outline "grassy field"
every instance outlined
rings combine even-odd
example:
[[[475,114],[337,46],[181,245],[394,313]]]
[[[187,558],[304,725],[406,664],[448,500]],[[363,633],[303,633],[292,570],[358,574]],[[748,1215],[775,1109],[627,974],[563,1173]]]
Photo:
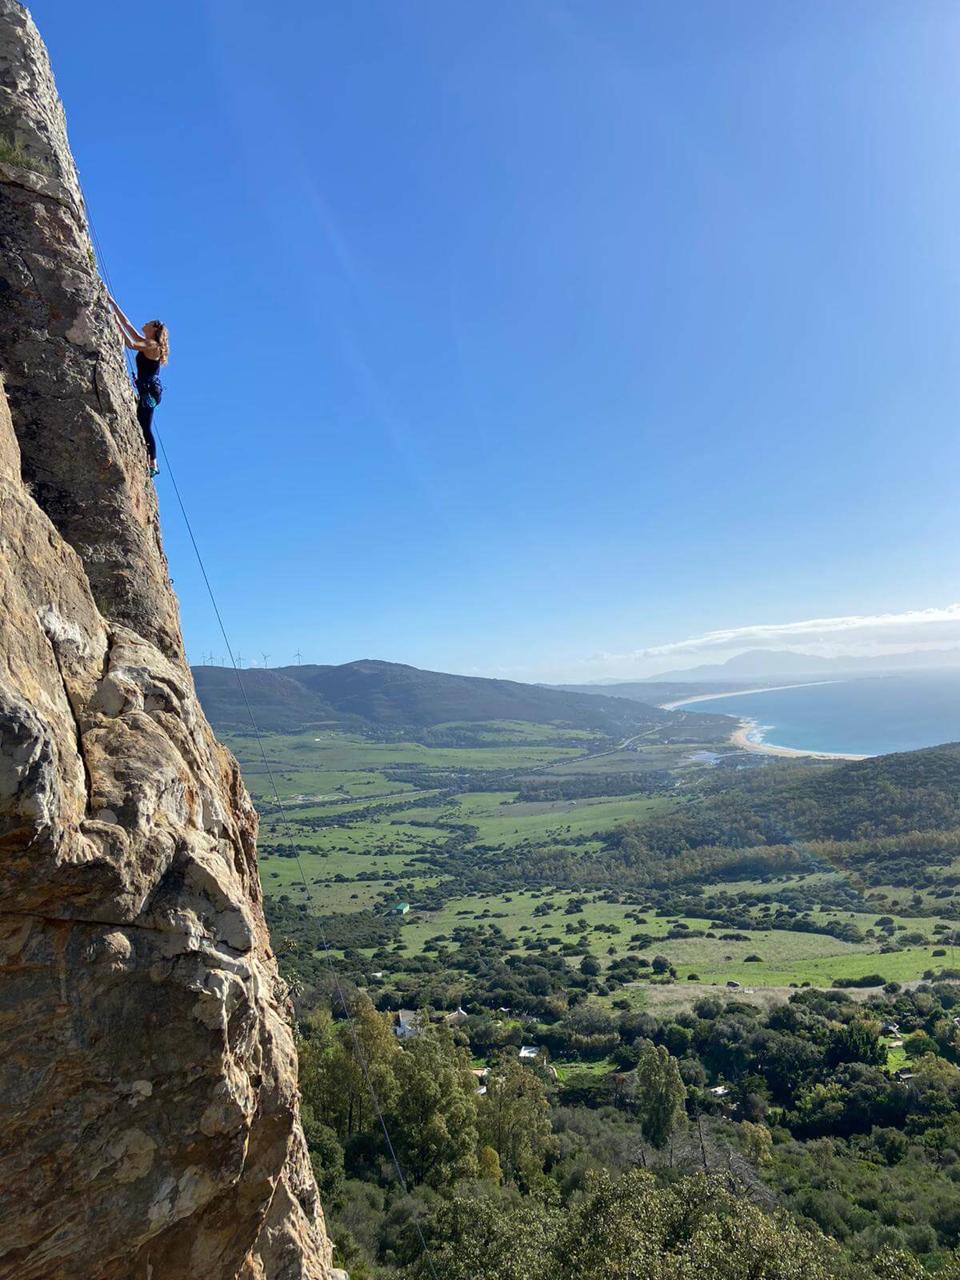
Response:
[[[562,1083],[567,1081],[573,1075],[589,1075],[600,1081],[612,1071],[617,1070],[617,1065],[612,1059],[603,1058],[598,1060],[588,1061],[576,1060],[572,1061],[554,1060],[549,1064],[556,1073],[558,1080]]]
[[[637,743],[632,750],[599,751],[591,734],[548,726],[500,722],[443,729],[470,729],[470,747],[430,746],[415,742],[384,742],[333,732],[266,736],[267,769],[255,740],[242,736],[230,741],[261,811],[261,873],[267,897],[286,897],[322,915],[386,909],[402,899],[412,905],[400,928],[398,954],[411,958],[463,926],[495,925],[504,933],[506,951],[519,955],[542,948],[562,955],[573,969],[587,949],[605,972],[621,958],[665,956],[677,973],[670,991],[645,979],[615,987],[603,1000],[661,1004],[734,982],[755,994],[786,992],[802,984],[822,986],[875,973],[899,982],[915,981],[927,970],[957,964],[953,948],[940,947],[935,927],[953,928],[932,892],[922,897],[922,919],[901,912],[911,894],[881,885],[847,911],[829,905],[850,896],[844,877],[835,872],[735,880],[703,887],[712,904],[702,915],[665,916],[640,897],[528,888],[485,894],[464,892],[445,849],[524,858],[543,848],[564,848],[574,857],[589,857],[620,823],[642,821],[673,806],[687,781],[711,765],[694,747]],[[591,780],[641,774],[669,770],[681,791],[591,796]],[[583,798],[520,802],[517,791],[524,781],[584,779]],[[766,923],[788,902],[809,914],[810,929],[773,929]],[[751,927],[734,930],[712,921],[710,910],[738,911],[743,898],[750,900]],[[924,941],[881,953],[890,933],[921,934]],[[855,925],[863,940],[849,942],[819,930],[828,925]],[[881,912],[894,916],[886,935],[876,924]],[[275,804],[273,784],[281,792],[282,815]]]
[[[465,822],[477,828],[477,843],[488,845],[512,845],[528,841],[564,840],[605,831],[622,822],[641,817],[666,803],[663,799],[646,797],[616,797],[586,801],[566,800],[538,803],[516,803],[515,792],[468,793],[460,796],[441,812],[441,817],[454,822]],[[410,816],[429,821],[436,811],[413,807],[405,812]]]
[[[551,773],[560,776],[575,774],[588,775],[592,773],[615,774],[621,772],[631,773],[640,768],[647,770],[683,768],[686,764],[694,767],[697,762],[693,759],[698,749],[688,744],[647,744],[637,742],[638,749],[610,751],[594,755],[588,759],[578,759],[556,762],[551,769]]]
[[[709,930],[709,918],[644,915],[642,908],[589,899],[575,917],[565,914],[573,893],[521,893],[451,898],[438,913],[414,914],[402,931],[403,944],[415,955],[429,941],[448,936],[459,924],[495,923],[514,943],[518,951],[528,939],[568,940],[563,927],[570,919],[587,921],[588,931],[581,936],[605,968],[616,958],[633,954],[652,960],[657,953],[666,956],[675,967],[681,983],[695,978],[706,985],[724,985],[731,980],[756,989],[788,987],[806,982],[815,986],[830,986],[834,979],[856,978],[878,972],[887,980],[908,981],[920,978],[925,969],[954,964],[954,949],[948,948],[946,958],[933,958],[934,943],[881,955],[879,942],[847,943],[828,934],[779,930],[745,930],[744,941],[724,941],[717,937],[666,938],[667,933],[679,923],[691,930]],[[629,942],[634,932],[652,936],[654,941],[642,949]],[[814,913],[818,921],[850,917],[850,913]],[[533,910],[545,903],[551,904],[550,913],[534,918]],[[873,923],[874,915],[862,915],[860,924]],[[760,955],[760,961],[747,961],[749,955]],[[916,919],[896,922],[917,926]],[[640,913],[644,923],[628,918]],[[622,988],[610,998],[623,998]],[[570,957],[571,966],[579,963],[579,957]],[[649,985],[642,981],[637,987],[642,991]]]
[[[537,769],[582,755],[591,738],[579,731],[558,731],[553,726],[521,726],[540,729],[540,736],[496,745],[494,736],[489,747],[430,747],[414,742],[379,742],[351,735],[331,732],[290,735],[270,734],[262,736],[263,754],[255,737],[231,737],[228,742],[241,764],[248,786],[256,800],[271,804],[275,780],[283,802],[305,795],[336,797],[337,793],[366,797],[406,789],[403,785],[388,780],[381,770],[425,766],[433,770]],[[541,745],[541,739],[548,736],[553,740],[562,740],[564,745]]]

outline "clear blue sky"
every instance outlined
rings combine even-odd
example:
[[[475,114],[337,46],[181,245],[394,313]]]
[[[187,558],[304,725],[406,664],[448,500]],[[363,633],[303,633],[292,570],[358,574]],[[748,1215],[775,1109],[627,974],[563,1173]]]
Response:
[[[244,656],[338,662],[369,655],[443,669],[540,679],[621,674],[618,655],[718,628],[943,605],[960,595],[960,96],[960,10],[952,0],[662,0],[380,0],[278,3],[174,0],[154,6],[38,0],[30,7],[50,47],[83,180],[120,302],[136,320],[161,316],[171,327],[173,356],[158,417],[233,637]],[[191,659],[223,651],[168,483],[159,478],[163,521]]]

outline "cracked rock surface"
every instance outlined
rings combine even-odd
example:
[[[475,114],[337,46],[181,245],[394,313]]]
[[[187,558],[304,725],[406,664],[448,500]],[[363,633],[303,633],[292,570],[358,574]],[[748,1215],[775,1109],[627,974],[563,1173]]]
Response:
[[[264,923],[255,849],[256,818],[233,759],[215,740],[195,697],[160,539],[154,487],[145,485],[145,457],[115,327],[95,268],[83,202],[45,49],[25,9],[13,0],[0,0],[0,355],[5,394],[0,394],[0,1221],[0,1280],[328,1280],[329,1248],[299,1124],[295,1056],[287,1005]]]

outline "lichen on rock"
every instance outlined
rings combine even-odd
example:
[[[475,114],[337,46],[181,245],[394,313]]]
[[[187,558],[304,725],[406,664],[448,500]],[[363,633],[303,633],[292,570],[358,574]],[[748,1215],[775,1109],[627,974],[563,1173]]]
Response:
[[[331,1275],[329,1249],[299,1125],[296,1062],[286,994],[268,943],[256,859],[256,817],[231,756],[217,743],[196,700],[160,538],[155,495],[144,483],[145,458],[116,330],[95,268],[83,201],[46,52],[27,11],[15,0],[0,0],[0,512],[0,1204],[0,1280],[321,1280]]]

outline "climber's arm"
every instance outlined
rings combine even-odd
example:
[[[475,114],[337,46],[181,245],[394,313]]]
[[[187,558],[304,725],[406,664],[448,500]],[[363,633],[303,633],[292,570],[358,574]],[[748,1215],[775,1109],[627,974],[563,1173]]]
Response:
[[[132,349],[143,350],[148,344],[147,339],[128,319],[114,299],[108,293],[108,299],[123,333],[125,344]]]
[[[126,346],[131,349],[139,351],[146,351],[156,346],[143,337],[135,333],[131,334],[124,332],[123,339]]]

